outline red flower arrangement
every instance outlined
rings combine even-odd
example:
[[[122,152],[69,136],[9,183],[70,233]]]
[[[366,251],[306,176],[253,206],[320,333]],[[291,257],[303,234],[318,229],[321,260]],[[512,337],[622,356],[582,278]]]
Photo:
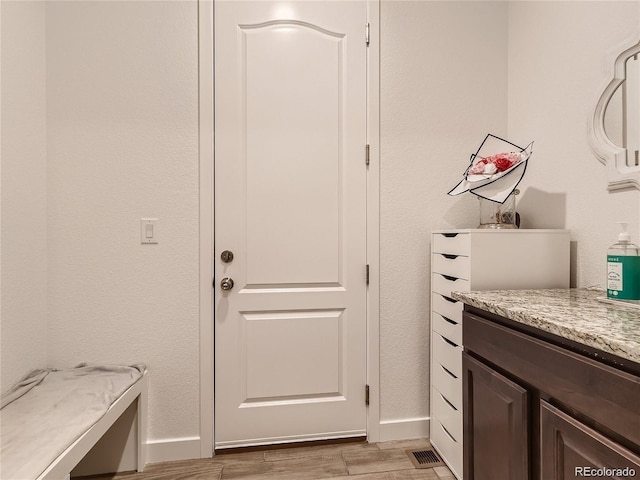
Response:
[[[453,196],[469,192],[481,198],[502,204],[515,189],[525,173],[528,161],[532,153],[532,142],[524,148],[489,133],[483,141],[475,154],[471,155],[470,163],[464,173],[463,178],[448,194]]]
[[[469,169],[468,173],[474,175],[493,175],[499,172],[504,172],[522,161],[523,157],[522,153],[510,152],[506,153],[499,153],[477,160]]]

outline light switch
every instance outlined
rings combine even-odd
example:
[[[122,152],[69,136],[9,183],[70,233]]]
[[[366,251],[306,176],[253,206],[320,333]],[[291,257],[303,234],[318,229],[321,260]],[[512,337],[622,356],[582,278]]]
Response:
[[[158,244],[157,233],[157,226],[158,218],[140,218],[140,238],[141,244]]]

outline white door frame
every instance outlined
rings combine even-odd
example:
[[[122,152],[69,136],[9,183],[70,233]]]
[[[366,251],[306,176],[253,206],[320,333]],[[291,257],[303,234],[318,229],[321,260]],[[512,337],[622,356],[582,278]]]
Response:
[[[200,458],[210,458],[213,454],[214,440],[214,291],[212,284],[214,273],[214,142],[213,37],[213,0],[198,0],[199,88],[199,215],[200,315],[200,340],[199,344],[200,366]],[[380,210],[379,205],[380,191],[379,187],[380,171],[379,138],[379,34],[380,0],[366,0],[370,27],[370,37],[367,66],[367,134],[370,147],[370,161],[367,177],[367,262],[370,266],[370,281],[367,294],[367,382],[370,387],[370,404],[367,410],[367,433],[369,441],[379,441],[380,430],[379,379],[379,252]]]

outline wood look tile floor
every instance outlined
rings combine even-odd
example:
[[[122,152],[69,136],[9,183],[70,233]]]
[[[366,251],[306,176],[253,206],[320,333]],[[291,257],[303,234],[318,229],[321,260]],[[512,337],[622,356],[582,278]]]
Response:
[[[456,480],[446,466],[422,469],[415,469],[405,451],[409,450],[430,448],[430,443],[425,439],[372,443],[345,443],[333,445],[324,445],[217,455],[213,458],[148,464],[142,473],[125,473],[87,477],[93,480],[305,480],[331,479],[336,480]]]

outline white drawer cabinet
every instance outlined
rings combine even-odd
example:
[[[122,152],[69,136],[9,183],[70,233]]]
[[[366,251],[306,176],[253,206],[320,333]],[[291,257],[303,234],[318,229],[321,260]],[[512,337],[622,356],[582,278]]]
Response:
[[[430,376],[431,413],[430,430],[431,443],[438,451],[458,479],[463,479],[462,462],[462,394],[461,357],[464,341],[462,334],[462,304],[451,297],[451,291],[513,289],[569,288],[570,235],[567,230],[517,230],[466,229],[462,230],[439,230],[432,232],[431,245],[431,353]]]

